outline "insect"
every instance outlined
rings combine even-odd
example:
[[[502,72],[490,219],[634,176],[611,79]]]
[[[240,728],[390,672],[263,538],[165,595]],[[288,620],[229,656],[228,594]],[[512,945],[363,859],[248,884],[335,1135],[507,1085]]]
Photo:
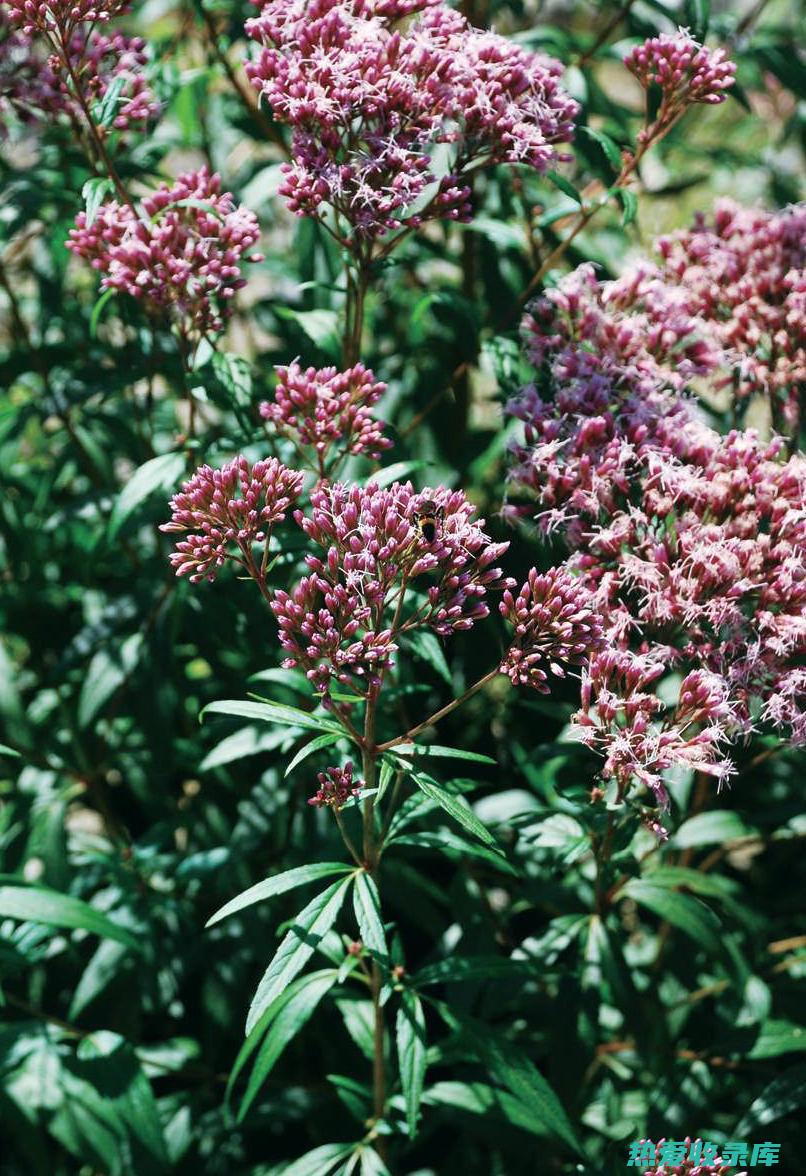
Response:
[[[437,537],[439,528],[444,520],[444,509],[436,504],[433,500],[429,499],[422,502],[419,510],[413,515],[415,525],[422,540],[429,545],[433,543]]]

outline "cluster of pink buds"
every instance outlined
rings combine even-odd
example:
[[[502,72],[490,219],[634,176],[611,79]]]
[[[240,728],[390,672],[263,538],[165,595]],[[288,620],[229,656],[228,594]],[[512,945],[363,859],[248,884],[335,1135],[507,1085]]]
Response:
[[[393,443],[383,435],[384,424],[369,412],[386,390],[386,385],[376,380],[374,374],[360,363],[343,372],[331,367],[323,369],[303,368],[296,362],[277,369],[278,379],[273,401],[260,404],[260,415],[272,423],[280,434],[290,438],[300,449],[313,451],[314,464],[323,477],[332,457],[337,462],[348,455],[364,455],[376,459]]]
[[[258,578],[265,573],[272,528],[282,520],[301,492],[304,476],[284,466],[275,458],[250,464],[242,455],[218,470],[203,465],[171,500],[172,519],[159,529],[169,533],[190,533],[186,539],[178,542],[171,556],[171,562],[178,576],[188,575],[191,581],[214,580],[218,571],[229,558]],[[259,569],[255,563],[253,549],[255,544],[264,544],[263,562]]]
[[[153,313],[166,312],[184,333],[220,332],[236,290],[246,283],[240,273],[241,260],[258,261],[261,255],[248,252],[259,240],[259,226],[254,214],[242,206],[236,206],[231,195],[222,191],[220,178],[204,169],[180,175],[173,184],[164,183],[142,201],[142,212],[113,200],[101,206],[90,226],[84,213],[79,214],[66,246],[103,274],[102,287],[126,293],[144,302]]]
[[[335,227],[345,240],[373,240],[394,229],[417,227],[427,219],[468,219],[470,191],[465,175],[471,168],[499,162],[521,162],[543,171],[557,158],[556,145],[570,141],[578,105],[559,86],[560,64],[527,51],[494,34],[473,29],[462,15],[442,3],[374,3],[370,0],[274,0],[246,28],[261,49],[246,71],[279,120],[292,128],[292,155],[281,191],[296,214],[322,216],[326,208],[335,213]],[[436,145],[453,144],[452,157],[444,171],[435,164]],[[400,24],[401,13],[411,18]]]
[[[515,685],[528,685],[543,693],[549,693],[548,670],[560,677],[564,677],[564,666],[583,664],[603,643],[602,628],[589,587],[582,578],[573,575],[565,567],[556,567],[541,575],[534,569],[530,570],[527,580],[516,597],[509,588],[505,591],[498,609],[514,629],[513,641],[500,667]]]
[[[147,122],[159,115],[160,105],[143,74],[148,61],[146,41],[120,33],[108,34],[93,30],[87,35],[86,30],[76,30],[67,47],[71,76],[58,56],[47,53],[47,47],[19,32],[8,32],[0,41],[0,103],[5,102],[23,119],[65,113],[80,122],[81,115],[73,90],[75,78],[86,100],[100,101],[112,86],[120,87],[112,127],[118,132]]]
[[[42,33],[55,36],[64,43],[68,42],[79,25],[107,22],[125,10],[129,0],[57,0],[3,0],[2,6],[11,27],[20,29],[27,35]]]
[[[289,593],[277,591],[272,606],[280,628],[280,640],[288,656],[285,665],[302,667],[317,689],[326,694],[334,680],[362,691],[379,685],[397,649],[400,635],[425,625],[444,637],[469,628],[488,614],[487,592],[512,586],[495,563],[509,545],[492,543],[463,493],[440,488],[416,493],[410,483],[396,483],[384,488],[322,483],[312,491],[310,516],[298,511],[294,517],[309,539],[324,553],[306,557],[310,573]]]
[[[353,764],[349,760],[343,768],[331,767],[317,774],[319,789],[313,796],[308,799],[308,804],[315,807],[332,807],[339,810],[351,797],[359,795],[363,786],[363,781],[353,779]]]
[[[654,83],[661,88],[664,104],[668,107],[683,108],[691,103],[719,104],[726,99],[726,90],[734,84],[736,65],[727,59],[724,49],[709,50],[695,41],[685,29],[671,35],[665,34],[647,40],[633,49],[623,61],[645,89]]]

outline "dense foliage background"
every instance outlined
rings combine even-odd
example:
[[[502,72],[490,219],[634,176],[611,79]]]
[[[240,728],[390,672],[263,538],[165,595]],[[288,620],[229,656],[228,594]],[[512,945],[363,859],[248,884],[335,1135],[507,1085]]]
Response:
[[[384,1171],[376,1150],[357,1147],[371,1117],[371,1005],[346,984],[331,989],[239,1118],[244,1077],[227,1092],[249,1001],[285,926],[314,891],[285,893],[204,930],[209,915],[245,888],[290,867],[346,858],[332,814],[306,805],[326,757],[290,762],[310,731],[201,713],[206,704],[253,694],[308,709],[300,674],[282,669],[275,625],[256,589],[225,568],[215,584],[190,585],[170,568],[167,499],[198,464],[265,452],[257,404],[269,396],[277,363],[340,364],[344,296],[339,248],[314,220],[293,218],[277,195],[286,134],[256,102],[242,70],[250,5],[233,0],[144,0],[118,22],[147,39],[151,56],[144,69],[163,110],[148,132],[112,134],[117,172],[134,193],[204,162],[261,221],[263,260],[251,266],[224,336],[186,360],[171,333],[124,298],[99,298],[97,276],[64,248],[78,211],[97,197],[93,170],[72,121],[0,105],[0,487],[0,715],[0,871],[0,1171],[7,1173],[261,1173],[290,1172],[293,1159],[329,1143],[346,1146],[293,1172]],[[589,802],[600,764],[595,754],[566,736],[579,685],[572,676],[544,696],[497,680],[425,736],[482,759],[427,761],[446,788],[466,792],[499,848],[489,850],[433,805],[381,871],[382,910],[395,960],[424,987],[428,1056],[419,1132],[406,1140],[402,1089],[392,1077],[393,1173],[627,1172],[627,1142],[638,1137],[780,1140],[782,1172],[796,1172],[806,1083],[802,985],[805,972],[803,756],[770,735],[738,745],[730,787],[684,773],[673,783],[669,841],[626,826],[603,902],[591,857],[605,812]],[[506,570],[517,578],[557,560],[551,547],[501,521],[508,435],[501,405],[528,375],[517,343],[523,293],[579,205],[613,181],[609,144],[630,142],[639,124],[640,93],[620,60],[634,42],[684,24],[730,49],[739,83],[724,104],[694,108],[646,160],[630,199],[611,200],[572,242],[559,269],[592,259],[611,277],[661,232],[683,226],[722,195],[777,208],[799,199],[804,78],[794,53],[795,9],[786,3],[504,3],[467,0],[465,15],[557,57],[568,67],[565,84],[582,107],[572,158],[559,180],[502,164],[477,178],[470,224],[432,224],[372,271],[360,357],[389,387],[381,407],[394,441],[380,478],[463,488],[497,538],[511,541]],[[500,656],[502,632],[494,617],[446,643],[425,635],[402,662],[397,695],[405,731],[473,682]],[[323,948],[337,966],[358,929],[349,906]],[[287,527],[279,569],[286,582],[300,562],[302,534]],[[652,871],[652,892],[619,893],[618,881]],[[358,457],[347,475],[363,480],[378,464]]]

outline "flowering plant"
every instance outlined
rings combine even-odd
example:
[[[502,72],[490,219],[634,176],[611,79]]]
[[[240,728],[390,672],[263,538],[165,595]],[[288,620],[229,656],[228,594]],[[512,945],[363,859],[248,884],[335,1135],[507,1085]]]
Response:
[[[528,4],[434,0],[157,0],[145,6],[106,0],[0,0],[0,962],[0,1149],[3,1172],[124,1176],[356,1176],[720,1172],[794,1160],[803,1095],[803,1020],[796,986],[804,964],[801,750],[806,734],[806,469],[803,451],[804,210],[797,202],[798,79],[786,4]]]

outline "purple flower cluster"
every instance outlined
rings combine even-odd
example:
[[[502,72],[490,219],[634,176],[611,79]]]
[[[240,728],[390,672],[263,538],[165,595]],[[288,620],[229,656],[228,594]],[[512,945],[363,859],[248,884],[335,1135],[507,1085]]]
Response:
[[[72,74],[77,80],[86,99],[99,102],[113,85],[122,85],[117,101],[117,108],[111,126],[118,131],[145,124],[159,114],[160,106],[143,73],[148,61],[147,44],[142,38],[81,29],[75,31],[67,46]],[[21,119],[29,120],[36,116],[65,114],[80,122],[80,112],[66,68],[56,55],[47,53],[47,46],[20,31],[8,31],[0,39],[0,113],[4,103],[13,108]]]
[[[220,332],[236,290],[246,283],[239,273],[241,260],[257,261],[260,255],[247,253],[260,238],[256,216],[243,206],[236,206],[231,195],[221,191],[220,177],[202,169],[180,175],[173,184],[164,183],[142,201],[142,212],[113,200],[101,206],[90,226],[84,213],[79,214],[66,246],[103,274],[102,288],[123,291],[147,304],[151,311],[168,313],[185,332]]]
[[[765,444],[750,430],[721,435],[705,424],[685,390],[688,379],[712,369],[720,347],[700,329],[701,317],[673,289],[622,309],[632,278],[602,286],[583,268],[536,304],[527,322],[527,349],[539,370],[533,383],[509,407],[524,423],[524,439],[512,452],[511,483],[531,503],[509,506],[510,515],[535,517],[542,531],[561,530],[573,553],[569,566],[581,576],[602,619],[610,648],[591,662],[578,723],[581,735],[604,752],[606,773],[625,787],[630,778],[644,782],[663,800],[663,773],[677,763],[724,777],[729,770],[724,741],[769,721],[797,742],[806,741],[806,459],[800,454],[784,460],[781,440]],[[654,687],[671,670],[683,677],[676,708],[663,705]]]
[[[252,548],[255,544],[264,543],[264,570],[272,528],[282,520],[301,492],[304,475],[287,468],[274,458],[250,464],[245,457],[241,456],[219,469],[203,465],[171,500],[172,519],[159,529],[169,533],[189,533],[187,539],[178,541],[170,559],[177,576],[188,575],[193,583],[203,579],[214,580],[220,567],[229,559],[241,564],[253,575],[256,570]]]
[[[319,789],[313,796],[308,799],[308,804],[315,807],[332,807],[339,809],[352,797],[359,795],[363,786],[363,781],[353,779],[353,764],[349,760],[343,768],[331,767],[317,774]]]
[[[334,680],[361,691],[379,685],[396,652],[400,635],[423,625],[444,636],[469,628],[488,614],[487,592],[512,586],[495,564],[509,544],[492,543],[463,493],[442,488],[415,493],[410,483],[395,483],[386,488],[323,483],[312,491],[310,516],[298,511],[294,517],[309,539],[324,551],[321,556],[309,555],[306,559],[310,572],[290,592],[278,591],[271,606],[279,624],[281,644],[288,655],[285,665],[302,667],[319,692],[327,693]],[[417,522],[426,504],[430,515],[438,518],[432,539],[425,536]]]
[[[333,367],[321,369],[303,368],[296,362],[277,369],[278,379],[273,401],[260,404],[261,417],[272,422],[278,432],[294,441],[299,448],[312,450],[315,465],[322,477],[332,456],[337,460],[349,454],[364,455],[377,459],[393,443],[383,435],[384,423],[376,419],[369,411],[386,391],[386,385],[376,380],[374,374],[360,363],[343,372]]]
[[[544,694],[550,691],[547,681],[549,671],[560,677],[564,677],[564,665],[584,663],[603,643],[601,623],[594,609],[591,593],[583,578],[572,575],[565,567],[556,567],[541,575],[533,568],[517,596],[505,589],[499,608],[501,613],[514,629],[513,641],[500,667],[515,685],[529,685]]]
[[[2,6],[11,27],[20,29],[28,36],[38,33],[53,34],[68,41],[79,25],[108,22],[128,7],[127,0],[50,0],[3,0]]]
[[[650,282],[677,290],[716,352],[720,348],[724,355],[716,374],[716,386],[729,388],[739,402],[759,393],[769,399],[774,422],[794,431],[798,424],[799,392],[806,380],[806,204],[774,212],[744,208],[728,198],[716,203],[712,221],[700,215],[693,227],[660,239],[656,245],[662,260]],[[639,283],[632,300],[634,305],[644,300],[643,286]],[[660,327],[663,315],[654,315]]]
[[[645,89],[654,83],[661,88],[663,104],[669,107],[684,107],[691,103],[719,104],[726,99],[725,91],[734,84],[736,65],[728,60],[724,49],[710,50],[699,44],[683,29],[672,35],[665,34],[647,40],[633,49],[624,59],[624,63]]]
[[[577,105],[558,84],[562,67],[551,59],[528,52],[493,33],[475,30],[462,15],[443,4],[374,2],[370,0],[274,0],[246,25],[249,35],[262,46],[255,60],[247,64],[248,76],[280,120],[293,128],[292,155],[281,191],[293,212],[321,217],[326,206],[335,212],[337,232],[344,238],[374,239],[403,226],[416,227],[428,219],[469,219],[470,190],[466,177],[471,168],[498,162],[519,162],[544,171],[557,157],[555,145],[571,141]],[[437,168],[433,150],[439,144],[453,144],[450,165]]]

